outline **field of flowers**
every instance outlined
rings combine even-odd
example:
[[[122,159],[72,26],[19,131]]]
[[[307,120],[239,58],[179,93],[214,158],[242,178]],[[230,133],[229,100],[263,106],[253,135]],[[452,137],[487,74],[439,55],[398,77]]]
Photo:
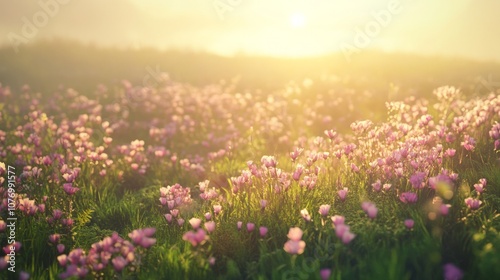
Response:
[[[70,88],[62,88],[50,94],[41,94],[26,86],[17,92],[0,84],[0,240],[0,276],[13,279],[434,279],[494,279],[500,276],[500,94],[472,97],[451,86],[437,88],[428,99],[407,96],[400,101],[385,101],[385,108],[366,101],[370,93],[333,90],[309,80],[289,84],[277,92],[252,91],[238,92],[233,82],[223,82],[199,87],[177,82],[165,75],[156,87],[141,87],[126,81],[111,88],[100,86],[92,93],[80,93]]]

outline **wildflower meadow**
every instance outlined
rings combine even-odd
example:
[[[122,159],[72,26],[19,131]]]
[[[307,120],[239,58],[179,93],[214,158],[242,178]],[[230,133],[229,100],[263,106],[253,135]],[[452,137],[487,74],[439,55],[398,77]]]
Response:
[[[500,91],[477,94],[450,85],[436,88],[424,96],[402,96],[400,100],[383,100],[381,109],[366,100],[363,92],[340,93],[322,81],[291,82],[276,91],[238,89],[234,80],[198,85],[175,81],[163,73],[155,85],[137,85],[128,81],[97,86],[93,92],[81,92],[62,86],[52,92],[40,92],[27,86],[17,89],[0,84],[0,235],[0,279],[409,279],[499,279],[500,270]]]

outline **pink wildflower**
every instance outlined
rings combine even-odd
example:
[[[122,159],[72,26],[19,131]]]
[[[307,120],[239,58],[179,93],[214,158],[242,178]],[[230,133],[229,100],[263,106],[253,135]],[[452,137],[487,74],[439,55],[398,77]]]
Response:
[[[127,235],[131,238],[133,243],[140,246],[144,248],[148,248],[155,244],[156,243],[156,239],[155,238],[151,238],[154,234],[156,230],[155,228],[146,228],[144,229],[139,229],[135,230]]]
[[[252,232],[255,228],[255,224],[253,223],[247,223],[247,230],[248,232]]]
[[[325,268],[320,270],[320,276],[322,280],[328,280],[330,278],[331,274],[331,269]]]
[[[305,241],[301,240],[297,241],[289,240],[284,244],[284,248],[283,248],[287,253],[295,255],[299,255],[303,253],[305,249],[306,245]]]
[[[204,223],[205,229],[206,229],[208,233],[212,233],[215,229],[216,225],[214,221],[209,221]]]
[[[201,219],[197,218],[191,218],[189,221],[190,225],[194,228],[192,229],[198,229],[200,227],[201,223]]]
[[[262,238],[265,237],[268,231],[268,228],[266,227],[261,226],[260,228],[259,226],[259,231],[260,235]]]
[[[345,216],[335,215],[331,217],[332,223],[336,226],[341,225],[339,224],[344,224],[345,220]]]
[[[474,199],[470,197],[468,198],[466,198],[465,201],[466,205],[472,210],[477,210],[482,203],[483,202],[478,199]]]
[[[321,205],[318,212],[319,212],[319,214],[325,217],[327,216],[329,211],[331,207],[330,205]]]
[[[297,241],[301,240],[303,233],[303,232],[300,228],[296,227],[292,227],[294,228],[290,228],[289,232],[287,236],[290,240]]]
[[[340,190],[339,190],[337,194],[338,194],[338,195],[341,200],[341,201],[345,201],[348,191],[348,188],[344,188]]]
[[[406,219],[404,222],[404,226],[405,225],[407,229],[412,229],[414,225],[414,220],[410,219]]]
[[[399,197],[400,201],[401,201],[406,204],[412,204],[416,203],[418,199],[418,195],[416,193],[410,192],[403,192]]]

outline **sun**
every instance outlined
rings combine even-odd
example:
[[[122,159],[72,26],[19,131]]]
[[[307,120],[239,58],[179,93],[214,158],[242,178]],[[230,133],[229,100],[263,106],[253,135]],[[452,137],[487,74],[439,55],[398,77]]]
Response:
[[[303,13],[297,12],[292,14],[291,14],[289,18],[290,25],[294,28],[300,28],[304,27],[306,23],[306,19]]]

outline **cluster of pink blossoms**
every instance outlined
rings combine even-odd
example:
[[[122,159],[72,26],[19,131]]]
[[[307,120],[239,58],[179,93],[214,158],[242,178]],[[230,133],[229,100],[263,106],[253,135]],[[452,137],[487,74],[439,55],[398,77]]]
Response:
[[[64,254],[58,256],[58,261],[61,266],[66,270],[58,276],[64,280],[71,277],[77,277],[81,278],[85,277],[91,273],[96,273],[102,271],[108,266],[112,266],[115,272],[120,272],[130,265],[135,265],[138,257],[137,252],[137,247],[148,248],[156,243],[156,239],[152,238],[155,232],[155,228],[147,228],[135,230],[129,234],[132,242],[125,240],[119,236],[116,232],[100,241],[93,244],[87,254],[82,248],[73,249],[68,255]]]
[[[490,131],[489,130],[489,135],[494,141],[494,149],[496,150],[500,150],[500,123],[496,122],[492,127]]]
[[[305,241],[301,240],[302,238],[303,232],[300,228],[296,227],[291,227],[287,235],[289,239],[284,245],[283,249],[288,253],[294,255],[299,255],[303,253],[305,249],[306,245]]]
[[[212,188],[208,188],[210,182],[208,181],[210,180],[206,180],[202,182],[201,181],[198,185],[200,190],[200,198],[202,198],[204,200],[210,200],[215,199],[219,197],[219,195],[217,191],[214,187]]]
[[[336,236],[345,244],[349,244],[356,236],[355,234],[350,231],[350,226],[346,225],[345,222],[345,216],[335,215],[331,217],[332,223],[335,230]]]
[[[126,162],[129,163],[132,170],[136,170],[140,174],[145,174],[148,167],[148,159],[145,154],[145,147],[144,149],[145,142],[142,140],[134,140],[128,145],[123,145],[118,148],[119,152],[123,155]]]
[[[377,215],[378,211],[378,209],[375,205],[374,203],[368,202],[363,202],[361,206],[363,210],[368,216],[371,219],[375,219]]]
[[[486,184],[487,186],[487,181],[485,178],[481,178],[478,183],[474,184],[474,188],[476,191],[478,198],[469,197],[464,200],[465,203],[468,208],[472,210],[477,210],[483,203],[479,198],[479,197],[485,190]]]
[[[172,186],[162,187],[160,189],[160,196],[159,200],[162,206],[167,205],[169,210],[171,210],[184,204],[190,204],[192,201],[190,193],[190,188],[183,188],[180,184],[176,184]]]

